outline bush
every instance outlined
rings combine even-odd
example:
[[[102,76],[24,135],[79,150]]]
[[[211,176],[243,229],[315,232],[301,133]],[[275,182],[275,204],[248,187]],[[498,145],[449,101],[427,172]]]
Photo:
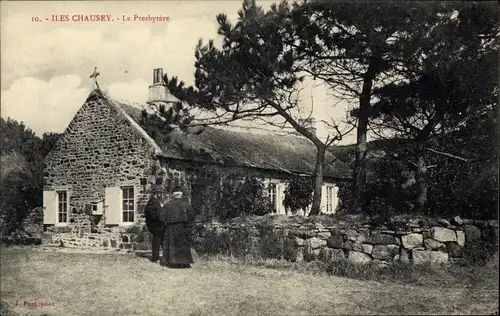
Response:
[[[498,248],[497,241],[487,241],[481,240],[479,241],[469,241],[464,248],[463,256],[464,264],[469,265],[475,265],[482,266],[489,262],[498,252]]]
[[[380,217],[384,219],[387,219],[394,215],[409,213],[412,209],[412,202],[416,195],[413,190],[404,185],[411,178],[411,174],[406,165],[401,159],[397,159],[391,156],[386,156],[370,163],[370,168],[369,175],[362,199],[362,209],[367,215]],[[343,183],[339,185],[339,198],[341,202],[339,205],[339,213],[349,213],[353,200],[352,184],[348,183]]]
[[[425,154],[426,166],[433,166],[427,170],[428,202],[428,216],[451,217],[458,215],[465,218],[484,219],[498,219],[498,151],[493,149],[493,134],[486,124],[473,129],[468,128],[432,141],[430,146],[444,152],[468,159],[468,162],[429,152]],[[385,217],[392,215],[412,213],[416,194],[415,171],[412,163],[416,160],[416,152],[413,144],[400,144],[391,150],[391,154],[368,163],[367,182],[365,191],[363,195],[363,210],[370,215],[378,215]],[[349,213],[353,198],[351,184],[341,184],[339,188],[339,197],[341,201],[339,211],[343,213]]]
[[[248,254],[249,250],[249,236],[247,232],[245,231],[238,230],[234,231],[231,237],[230,249],[232,255],[240,258],[245,256]]]
[[[351,206],[353,203],[353,199],[354,195],[352,189],[352,183],[348,182],[341,182],[337,184],[338,188],[338,198],[339,202],[337,208],[337,214],[342,214],[349,213],[350,211]]]
[[[281,237],[271,233],[266,235],[262,236],[262,249],[261,253],[263,258],[276,259],[281,259],[283,255],[283,241]]]
[[[186,170],[192,190],[191,195],[193,207],[201,214],[211,217],[217,217],[222,220],[243,216],[256,215],[261,216],[272,212],[272,206],[268,198],[265,193],[265,189],[261,179],[246,175],[241,171],[230,170],[231,174],[221,174],[219,169],[205,165],[199,166],[191,166]]]
[[[225,233],[219,234],[213,231],[207,231],[206,235],[202,244],[195,244],[195,249],[197,253],[208,255],[217,255],[219,254],[230,255],[230,241],[229,234]]]
[[[23,226],[27,217],[32,209],[42,205],[43,173],[43,160],[59,138],[59,134],[49,133],[43,134],[42,138],[37,137],[34,133],[22,123],[19,123],[14,120],[1,118],[0,123],[1,135],[1,157],[0,161],[1,165],[0,198],[0,228],[3,236],[8,236],[17,231],[23,230]],[[34,222],[30,220],[27,222]]]
[[[314,180],[310,177],[300,177],[296,176],[291,179],[285,191],[284,204],[286,211],[295,214],[300,210],[304,211],[312,203],[314,187]]]
[[[272,209],[272,206],[269,200],[264,193],[264,187],[261,181],[258,179],[250,177],[245,177],[243,180],[229,179],[223,183],[221,195],[217,205],[219,211],[222,219],[227,219],[250,215],[257,215],[259,216],[271,213]]]
[[[23,230],[13,230],[9,235],[5,235],[1,236],[1,243],[7,246],[14,245],[40,245],[41,243],[41,238],[38,237],[26,232]]]

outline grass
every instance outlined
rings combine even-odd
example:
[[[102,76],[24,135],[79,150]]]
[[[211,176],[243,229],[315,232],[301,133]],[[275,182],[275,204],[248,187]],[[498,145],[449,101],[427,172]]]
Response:
[[[193,269],[166,269],[145,259],[132,255],[122,255],[41,251],[39,247],[1,248],[2,305],[0,311],[2,315],[270,315],[397,314],[490,314],[498,309],[498,258],[483,267],[460,270],[435,269],[431,271],[409,270],[366,273],[366,275],[379,275],[372,280],[360,280],[330,276],[334,269],[316,263],[292,264],[277,260],[250,260],[244,262],[222,257],[196,259]],[[24,300],[54,302],[54,307],[23,307]],[[399,281],[391,281],[391,277],[400,275]],[[414,278],[402,277],[412,273]]]
[[[442,287],[467,288],[475,284],[484,288],[498,288],[497,282],[499,270],[498,261],[498,252],[484,265],[450,265],[438,266],[397,263],[381,267],[375,263],[366,265],[356,265],[344,260],[327,264],[317,261],[296,263],[284,260],[272,259],[258,259],[249,257],[237,259],[233,257],[221,256],[202,257],[198,260],[203,260],[205,265],[210,265],[216,262],[226,262],[237,268],[244,269],[248,267],[256,267],[296,272],[321,276],[333,276],[368,281],[372,281],[427,287]]]

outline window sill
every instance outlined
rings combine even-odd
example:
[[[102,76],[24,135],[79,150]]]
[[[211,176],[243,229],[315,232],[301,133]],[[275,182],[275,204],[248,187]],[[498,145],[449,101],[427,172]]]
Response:
[[[136,223],[134,222],[128,222],[124,223],[120,223],[119,226],[122,227],[129,227],[134,225]]]
[[[55,226],[58,227],[66,227],[70,224],[66,222],[67,223],[55,223]]]

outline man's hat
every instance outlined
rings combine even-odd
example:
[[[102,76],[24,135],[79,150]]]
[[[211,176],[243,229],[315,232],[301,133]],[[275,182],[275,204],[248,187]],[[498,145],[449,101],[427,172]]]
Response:
[[[164,192],[164,189],[162,185],[153,185],[152,188],[152,192],[157,193]]]
[[[179,192],[184,193],[184,190],[181,188],[183,187],[177,186],[172,190],[172,193]]]

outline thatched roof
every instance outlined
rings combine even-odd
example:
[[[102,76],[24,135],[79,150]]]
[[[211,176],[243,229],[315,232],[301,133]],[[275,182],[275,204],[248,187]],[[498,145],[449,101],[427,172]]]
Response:
[[[294,174],[313,174],[316,158],[316,148],[307,138],[292,135],[282,136],[274,134],[258,134],[212,127],[190,128],[186,132],[178,129],[148,135],[154,140],[161,150],[160,156],[171,159],[187,160],[231,166],[237,166],[271,170],[271,171]],[[351,175],[351,169],[328,152],[326,153],[324,177],[335,179],[349,179]],[[143,129],[142,133],[148,129],[141,120],[141,109],[121,102],[114,101],[107,100],[118,106]]]

